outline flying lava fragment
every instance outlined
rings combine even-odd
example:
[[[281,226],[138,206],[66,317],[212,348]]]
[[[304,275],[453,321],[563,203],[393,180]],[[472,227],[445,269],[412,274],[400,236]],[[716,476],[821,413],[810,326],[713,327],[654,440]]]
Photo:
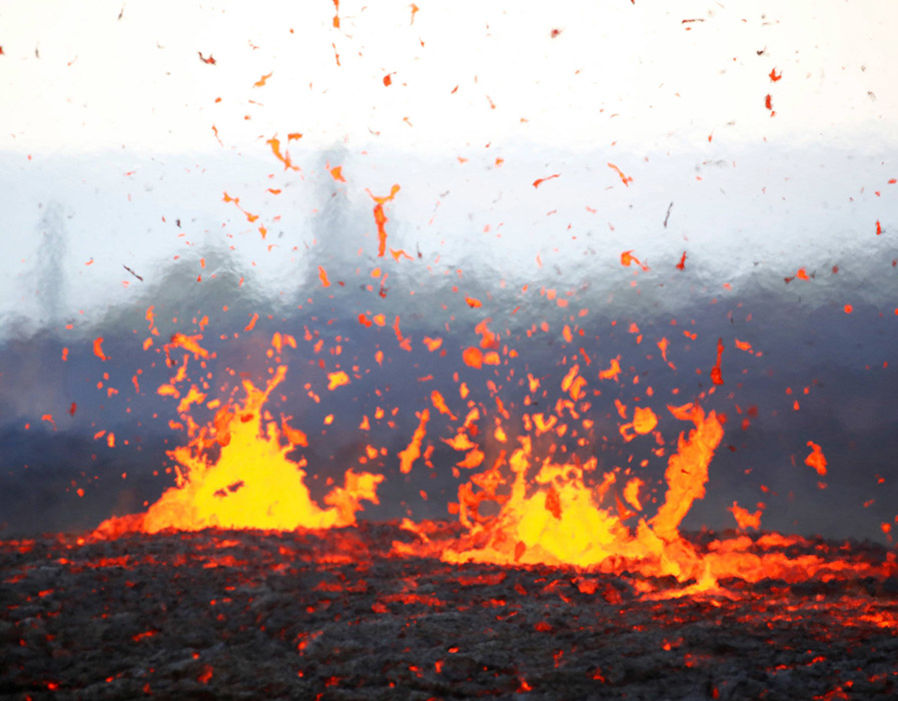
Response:
[[[657,426],[658,420],[656,415],[650,407],[635,407],[632,422],[621,425],[619,430],[623,438],[628,442],[634,439],[637,435],[644,435],[649,433]]]
[[[805,458],[805,464],[815,469],[819,476],[825,476],[827,473],[827,462],[822,450],[821,446],[812,441],[808,441],[807,444],[813,451]]]
[[[414,433],[411,441],[407,448],[398,453],[400,460],[400,469],[401,473],[406,474],[410,472],[413,464],[421,455],[421,444],[426,435],[426,425],[430,417],[429,410],[425,408],[417,415],[419,419],[419,424]]]
[[[463,360],[468,366],[479,369],[483,364],[483,353],[478,347],[468,347],[463,352]]]
[[[97,337],[93,342],[93,351],[94,355],[104,361],[108,360],[108,357],[104,353],[102,347],[103,337]]]
[[[280,140],[275,136],[265,141],[270,145],[272,152],[276,158],[284,164],[284,169],[289,170],[298,171],[300,167],[293,165],[289,153],[285,150],[282,154],[280,146]]]
[[[338,371],[327,374],[329,382],[328,386],[328,390],[332,391],[338,387],[350,384],[350,379],[345,371]]]
[[[631,250],[625,251],[621,253],[621,265],[627,267],[634,263],[644,271],[649,271],[650,269],[647,265],[643,263],[636,257],[632,255],[632,248]]]
[[[198,343],[202,339],[202,335],[198,334],[188,336],[188,335],[176,332],[172,337],[170,343],[166,345],[166,349],[179,347],[192,353],[197,358],[209,358],[209,352]]]
[[[268,74],[264,74],[254,83],[254,87],[261,87],[266,85],[267,81],[273,74],[273,72],[269,72]]]
[[[614,164],[609,162],[607,163],[608,167],[614,170],[618,175],[625,186],[629,187],[629,183],[633,182],[633,178],[629,176],[626,176],[618,166]]]
[[[537,179],[533,181],[532,186],[537,189],[541,184],[549,180],[554,179],[560,177],[560,172],[552,175]]]
[[[710,373],[713,384],[718,385],[723,385],[723,380],[721,370],[721,361],[724,350],[724,345],[721,337],[719,338],[717,344],[717,353],[716,362]]]
[[[746,509],[738,505],[737,501],[733,501],[732,505],[728,509],[733,515],[738,525],[741,530],[752,529],[759,529],[762,513],[760,508],[753,512],[750,512]]]
[[[620,356],[611,359],[609,368],[600,371],[598,375],[599,379],[611,379],[617,382],[621,371],[619,360],[620,360]]]
[[[685,263],[687,255],[685,251],[684,251],[681,256],[680,261],[676,264],[676,268],[681,271],[685,269]]]
[[[386,246],[387,234],[385,229],[385,225],[388,220],[384,212],[384,204],[394,199],[395,195],[399,192],[400,188],[399,184],[394,184],[391,189],[390,195],[382,197],[376,196],[367,190],[368,193],[375,202],[373,212],[378,231],[378,257],[384,257],[386,250]]]

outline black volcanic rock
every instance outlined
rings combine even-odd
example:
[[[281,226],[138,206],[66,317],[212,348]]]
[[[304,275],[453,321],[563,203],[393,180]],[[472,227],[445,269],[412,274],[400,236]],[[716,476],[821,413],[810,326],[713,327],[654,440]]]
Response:
[[[80,542],[70,535],[0,543],[0,694],[11,699],[73,698],[84,699],[185,698],[458,699],[484,696],[527,699],[582,698],[697,699],[893,698],[898,691],[898,598],[893,579],[837,578],[793,584],[771,579],[751,585],[733,579],[722,595],[650,599],[637,596],[637,579],[561,568],[507,568],[388,556],[391,541],[408,537],[393,524],[365,524],[357,529],[287,533],[213,531],[185,534],[132,535],[108,542]],[[860,558],[886,553],[859,545],[849,553],[834,546],[827,551]],[[677,583],[639,578],[639,586],[679,593]]]

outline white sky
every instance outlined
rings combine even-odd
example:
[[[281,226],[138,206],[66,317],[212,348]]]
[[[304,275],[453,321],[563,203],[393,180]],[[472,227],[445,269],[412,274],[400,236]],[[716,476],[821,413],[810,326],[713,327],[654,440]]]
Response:
[[[25,312],[46,267],[37,235],[46,203],[61,204],[68,244],[62,263],[70,281],[63,297],[74,310],[126,299],[140,290],[121,265],[157,266],[187,252],[186,242],[234,235],[235,253],[281,284],[281,272],[296,270],[291,244],[303,248],[322,191],[337,186],[321,170],[321,151],[343,143],[347,195],[356,215],[372,229],[351,251],[374,240],[369,189],[383,195],[398,181],[403,192],[390,207],[390,244],[414,246],[428,237],[449,241],[440,251],[456,265],[462,253],[484,259],[521,255],[523,274],[534,275],[538,252],[549,266],[554,238],[573,225],[577,256],[588,234],[611,261],[628,247],[653,251],[651,264],[689,248],[691,259],[733,279],[736,261],[751,273],[757,256],[782,262],[777,279],[800,265],[822,265],[881,220],[887,229],[896,225],[898,187],[884,184],[898,175],[898,0],[610,1],[552,3],[417,0],[413,24],[410,1],[379,0],[369,5],[340,0],[338,29],[332,0],[309,3],[260,2],[1,0],[0,16],[0,205],[5,213],[0,225],[0,315]],[[273,231],[265,241],[234,206],[220,201],[223,189],[235,195]],[[277,134],[303,172],[283,172],[265,141]],[[612,157],[636,182],[627,189],[605,163]],[[670,230],[658,228],[670,200],[677,202]],[[531,182],[556,172],[563,176],[534,190]],[[277,248],[266,249],[280,229],[288,232]],[[285,143],[290,132],[302,132],[302,140]],[[309,253],[314,274],[321,250]],[[267,193],[271,186],[285,189],[281,198]],[[769,93],[775,116],[764,105]],[[184,231],[170,222],[183,217]]]
[[[2,99],[0,149],[41,153],[130,149],[167,153],[221,149],[210,128],[215,123],[226,149],[253,149],[275,133],[302,132],[307,146],[344,141],[440,151],[509,139],[566,147],[603,146],[614,141],[634,149],[682,147],[708,137],[751,142],[769,139],[836,141],[860,133],[898,142],[898,3],[889,0],[683,1],[615,0],[552,3],[419,0],[413,25],[410,2],[382,0],[367,6],[346,0],[339,4],[340,29],[332,28],[333,3],[134,1],[5,0],[0,7],[0,92]],[[770,92],[776,116],[771,118],[763,99]],[[216,59],[215,66],[201,63],[197,51]],[[775,67],[783,79],[773,84],[767,75]],[[266,73],[273,73],[263,88],[252,85]]]

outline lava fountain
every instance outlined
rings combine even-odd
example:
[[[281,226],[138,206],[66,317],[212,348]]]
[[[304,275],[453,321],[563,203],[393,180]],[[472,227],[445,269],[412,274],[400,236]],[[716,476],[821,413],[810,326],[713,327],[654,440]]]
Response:
[[[311,498],[302,466],[286,457],[290,451],[308,443],[305,434],[282,420],[281,427],[262,410],[272,391],[284,380],[288,367],[279,364],[263,391],[247,379],[243,383],[245,397],[239,405],[226,404],[219,408],[210,424],[200,428],[188,413],[191,404],[205,398],[193,385],[179,408],[192,436],[190,442],[171,451],[170,456],[176,463],[177,485],[166,490],[146,512],[107,519],[93,533],[98,537],[116,537],[128,532],[154,533],[167,529],[193,531],[209,528],[237,528],[294,530],[298,528],[328,528],[354,525],[363,500],[377,503],[377,486],[384,478],[380,475],[346,469],[344,486],[334,488],[323,497],[327,508],[322,508]],[[166,384],[167,393],[178,393],[173,384]],[[273,345],[280,351],[281,339],[278,334]],[[214,449],[218,457],[210,456]]]

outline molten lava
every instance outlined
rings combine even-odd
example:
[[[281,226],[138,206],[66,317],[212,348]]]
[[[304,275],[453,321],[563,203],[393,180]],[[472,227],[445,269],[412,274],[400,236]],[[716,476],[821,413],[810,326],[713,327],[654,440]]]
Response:
[[[598,468],[595,457],[583,464],[574,463],[558,464],[544,459],[531,476],[533,461],[532,441],[529,435],[519,439],[520,445],[509,458],[506,473],[504,452],[488,470],[477,474],[459,488],[458,518],[468,533],[450,542],[429,540],[426,529],[407,520],[404,527],[422,536],[423,544],[394,543],[395,552],[406,555],[421,554],[439,555],[445,562],[472,562],[511,565],[572,565],[602,572],[638,571],[649,576],[675,576],[678,580],[699,579],[712,587],[706,565],[689,543],[680,538],[677,528],[694,500],[703,496],[709,462],[724,433],[714,412],[706,413],[696,405],[669,409],[678,418],[691,421],[695,427],[686,438],[680,434],[677,453],[670,456],[667,473],[668,488],[665,501],[653,519],[640,518],[634,531],[623,522],[635,513],[618,514],[602,505],[605,490],[588,487],[586,476]],[[479,508],[485,501],[500,505],[497,514],[482,515]]]
[[[246,396],[241,406],[224,406],[217,413],[212,424],[199,432],[188,445],[175,448],[169,455],[177,462],[178,485],[170,488],[144,513],[110,518],[97,527],[96,536],[112,536],[133,531],[154,533],[167,529],[194,531],[212,527],[293,530],[299,528],[326,528],[353,525],[363,499],[377,503],[377,486],[384,478],[380,475],[346,469],[344,485],[333,489],[323,498],[328,507],[322,509],[312,498],[304,480],[306,472],[286,456],[304,436],[301,432],[281,431],[274,421],[263,422],[262,408],[272,391],[284,378],[288,367],[281,365],[262,391],[247,380],[243,384]],[[213,447],[220,448],[217,460],[209,456]]]
[[[418,536],[418,542],[393,542],[393,553],[402,556],[431,556],[452,564],[473,563],[518,566],[532,565],[571,566],[582,570],[612,574],[635,573],[650,578],[673,577],[685,587],[670,591],[644,580],[633,583],[648,599],[721,591],[719,581],[736,578],[750,583],[773,577],[794,583],[818,576],[830,579],[846,576],[891,577],[898,571],[898,562],[893,555],[881,564],[827,558],[808,554],[792,557],[784,549],[808,543],[802,538],[769,533],[756,541],[746,536],[712,541],[701,550],[679,533],[679,526],[695,500],[704,497],[709,465],[724,434],[719,416],[694,404],[667,408],[676,419],[692,422],[694,428],[678,437],[676,452],[669,456],[665,478],[667,485],[664,501],[651,519],[641,515],[634,528],[624,523],[642,510],[637,494],[643,481],[634,477],[622,491],[626,500],[637,511],[630,511],[616,495],[613,507],[602,506],[617,475],[608,471],[597,486],[590,486],[588,476],[597,470],[597,460],[559,464],[547,458],[535,464],[531,435],[519,437],[520,445],[507,460],[503,450],[491,466],[460,485],[456,507],[463,534],[447,533],[437,522],[403,520],[402,527]],[[760,510],[751,518],[740,520],[740,526],[760,525]]]
[[[452,470],[471,470],[469,479],[458,487],[458,502],[448,506],[458,517],[458,528],[447,528],[438,522],[403,520],[402,528],[419,536],[414,542],[393,541],[393,556],[435,557],[452,564],[471,563],[517,566],[548,565],[618,575],[638,575],[632,586],[649,599],[722,591],[720,581],[734,578],[751,582],[773,577],[796,583],[814,576],[893,576],[898,569],[894,556],[881,564],[820,557],[815,554],[789,555],[788,547],[803,543],[802,539],[775,534],[714,540],[700,548],[678,530],[694,501],[704,497],[709,466],[722,439],[724,419],[694,402],[666,408],[675,419],[693,424],[689,431],[679,433],[675,451],[668,456],[663,501],[651,517],[643,509],[645,480],[631,475],[619,491],[612,490],[620,474],[617,469],[599,474],[598,458],[554,462],[557,444],[551,442],[548,456],[539,456],[534,445],[568,434],[565,412],[576,419],[589,385],[575,364],[562,379],[555,411],[524,414],[516,450],[501,450],[490,464],[486,459],[491,446],[477,441],[483,414],[473,403],[466,416],[458,417],[437,389],[429,395],[436,410],[459,425],[453,437],[439,440],[464,455]],[[168,453],[175,463],[177,482],[143,513],[110,518],[95,529],[94,538],[113,538],[129,532],[194,531],[209,528],[288,530],[353,526],[365,500],[378,504],[377,488],[386,476],[346,469],[344,483],[324,496],[324,508],[314,501],[305,482],[306,458],[294,463],[287,455],[299,446],[308,446],[308,436],[282,418],[279,425],[263,407],[288,372],[280,357],[284,345],[296,346],[292,337],[275,333],[269,355],[277,364],[263,390],[245,379],[243,403],[211,401],[204,405],[218,412],[202,427],[190,413],[207,398],[194,384],[185,392],[178,387],[187,381],[188,362],[215,357],[200,345],[201,337],[176,334],[164,350],[169,361],[175,348],[186,353],[174,376],[157,393],[179,399],[178,411],[190,441]],[[422,454],[430,467],[433,445],[424,446],[431,413],[426,407],[416,414],[419,423],[407,447],[397,453],[400,473],[409,474]],[[649,407],[633,406],[632,420],[618,426],[625,443],[650,434],[663,447],[658,415]],[[491,438],[503,445],[515,431],[500,424],[511,415],[497,396],[499,411]],[[761,509],[752,514],[734,504],[731,510],[741,528],[759,528]],[[597,379],[619,381],[620,363],[614,357],[610,370],[598,370]],[[328,374],[330,391],[349,383],[348,375],[342,371]],[[823,459],[818,445],[808,442],[814,449],[807,462],[819,470]],[[479,370],[485,363],[471,363],[472,346],[462,352],[464,363]],[[614,400],[622,423],[630,416],[627,405]],[[680,585],[673,590],[658,581],[672,576]],[[540,391],[541,383],[530,375],[530,394]],[[500,348],[498,337],[490,337],[488,347]],[[463,400],[468,390],[463,382],[459,390]],[[379,453],[369,446],[369,459]]]
[[[539,289],[560,318],[562,349],[553,369],[541,375],[539,355],[531,359],[507,343],[550,332],[550,317],[538,320],[529,327],[499,326],[499,295],[466,293],[452,286],[476,337],[452,343],[449,323],[445,320],[446,340],[425,324],[420,338],[435,369],[416,382],[452,377],[464,407],[443,387],[429,386],[401,418],[417,420],[394,453],[367,444],[360,464],[389,457],[385,475],[345,469],[343,485],[332,488],[319,505],[305,484],[307,458],[295,462],[287,456],[310,443],[305,432],[269,415],[264,406],[288,371],[280,356],[283,346],[298,347],[293,336],[275,334],[267,357],[274,359],[264,390],[245,379],[243,402],[206,399],[211,390],[205,380],[186,389],[189,362],[199,362],[206,376],[216,356],[201,345],[202,334],[175,333],[162,350],[175,375],[156,389],[158,395],[175,399],[180,420],[169,424],[186,432],[187,442],[168,453],[175,463],[176,483],[143,513],[110,518],[95,530],[96,537],[113,537],[127,532],[192,531],[210,528],[294,530],[353,526],[364,501],[378,503],[377,487],[392,474],[409,485],[423,462],[432,478],[445,469],[458,481],[458,501],[448,506],[459,522],[452,528],[434,521],[403,521],[403,529],[418,536],[411,542],[393,542],[392,555],[437,557],[446,562],[525,566],[545,565],[642,577],[633,587],[650,598],[720,590],[731,577],[751,582],[774,577],[795,583],[814,576],[891,576],[897,569],[894,555],[879,565],[789,552],[801,539],[773,534],[750,538],[743,531],[760,528],[763,503],[753,513],[735,503],[729,509],[741,530],[732,538],[707,541],[700,547],[679,529],[695,500],[704,498],[711,461],[723,438],[726,417],[711,396],[725,383],[721,366],[726,343],[718,337],[714,367],[695,372],[711,380],[707,389],[699,382],[689,403],[666,407],[674,419],[690,424],[673,445],[663,436],[665,417],[649,406],[656,392],[621,352],[605,352],[578,322],[590,309],[564,311],[576,298],[574,290]],[[367,302],[344,309],[356,333],[374,344],[377,367],[365,367],[360,353],[349,363],[337,359],[347,338],[338,334],[330,351],[333,369],[321,354],[311,365],[324,373],[327,391],[352,392],[366,373],[382,371],[388,358],[376,335],[392,330],[403,353],[414,353],[415,322],[387,307],[376,310]],[[401,190],[395,183],[386,196],[368,190],[378,237],[373,270],[358,266],[354,274],[380,282],[360,286],[385,306],[387,277],[420,262],[400,248],[387,249],[387,207]],[[351,274],[328,262],[317,266],[317,291],[336,302]],[[389,415],[380,404],[362,416],[359,430],[397,426],[398,405]],[[631,249],[620,252],[621,268],[633,267],[631,285],[654,270]],[[596,451],[610,444],[633,450],[613,467],[600,466]],[[807,440],[811,452],[804,460],[821,478],[828,473],[822,446]],[[678,370],[669,354],[680,351],[666,336],[653,340],[661,354],[663,372]],[[649,466],[654,458],[666,458],[662,498],[658,499]],[[287,171],[299,170],[275,135],[266,142]],[[315,356],[324,349],[324,335],[305,327],[305,338]],[[630,319],[627,333],[638,346],[651,331]],[[151,306],[147,311],[150,334],[142,348],[161,352],[152,337],[158,335]],[[680,584],[671,595],[645,580],[671,577]],[[225,191],[223,201],[234,204],[251,224],[260,218]],[[328,166],[331,179],[350,188],[341,166]],[[519,406],[503,385],[530,390]],[[755,360],[764,354],[736,338],[735,346]],[[607,165],[628,188],[634,180],[610,161]],[[100,335],[93,342],[94,356],[108,363]],[[192,414],[205,408],[217,412],[205,425]],[[456,347],[455,367],[436,366]],[[561,374],[560,391],[551,396],[551,373]],[[559,177],[556,172],[531,182],[534,188]],[[434,453],[446,446],[460,454],[453,459]],[[252,333],[260,317],[257,311],[242,331]],[[306,383],[306,394],[317,404],[322,398]],[[682,330],[683,338],[697,342],[698,331]],[[115,445],[113,431],[95,433]],[[442,305],[454,324],[457,310]],[[480,376],[489,400],[474,385]],[[685,271],[685,251],[675,268]],[[327,413],[323,424],[333,425],[334,413]],[[599,401],[600,385],[611,395]],[[263,87],[271,72],[255,83]],[[56,428],[52,414],[43,418]],[[802,267],[797,277],[810,279]],[[303,136],[290,132],[288,142]],[[745,416],[742,431],[752,425]]]

